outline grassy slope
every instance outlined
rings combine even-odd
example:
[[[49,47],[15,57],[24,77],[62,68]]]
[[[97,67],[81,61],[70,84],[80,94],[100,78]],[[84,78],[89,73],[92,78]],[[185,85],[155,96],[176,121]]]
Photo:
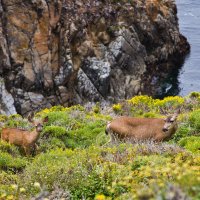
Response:
[[[102,111],[98,104],[89,111],[80,106],[74,106],[69,108],[65,108],[58,106],[43,110],[35,115],[35,118],[40,118],[49,117],[49,121],[45,126],[38,143],[39,148],[35,156],[27,157],[23,156],[23,150],[17,147],[10,145],[6,142],[0,141],[0,199],[28,199],[40,195],[47,198],[52,199],[56,197],[59,199],[96,199],[100,200],[105,199],[177,199],[186,196],[192,199],[200,199],[200,93],[193,93],[189,96],[184,98],[178,97],[168,97],[163,100],[155,100],[146,96],[137,96],[127,101],[115,105],[111,108],[104,108]],[[151,141],[138,143],[122,142],[115,144],[109,143],[109,137],[105,135],[105,125],[113,116],[120,115],[126,115],[142,117],[163,117],[163,112],[172,113],[181,106],[181,114],[179,117],[179,127],[177,132],[171,140],[167,142],[157,144]],[[27,120],[18,115],[8,117],[4,116],[0,116],[0,122],[4,123],[6,127],[22,127],[28,129],[32,129]]]

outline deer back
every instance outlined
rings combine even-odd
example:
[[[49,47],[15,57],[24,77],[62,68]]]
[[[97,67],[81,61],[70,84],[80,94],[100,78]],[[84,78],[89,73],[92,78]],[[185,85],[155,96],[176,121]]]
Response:
[[[165,131],[163,129],[166,123],[164,119],[156,118],[136,118],[123,116],[113,120],[107,126],[107,132],[109,132],[116,135],[117,137],[121,139],[126,138],[132,138],[142,140],[148,139],[152,139],[158,141],[168,138],[174,133],[176,129],[174,127],[174,130],[172,125],[169,130]]]
[[[27,133],[28,135],[28,131],[23,130],[15,128],[3,128],[2,131],[1,135],[1,139],[6,141],[12,144],[19,145],[23,146],[26,140],[25,139]]]

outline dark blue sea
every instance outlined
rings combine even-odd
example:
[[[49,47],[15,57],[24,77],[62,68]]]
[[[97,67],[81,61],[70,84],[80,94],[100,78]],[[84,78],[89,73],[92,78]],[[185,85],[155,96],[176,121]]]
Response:
[[[181,33],[185,36],[186,36],[191,46],[191,50],[190,54],[186,57],[185,61],[180,71],[179,72],[178,78],[179,86],[179,95],[183,96],[188,95],[190,92],[195,91],[199,91],[200,93],[200,0],[176,0],[176,2],[178,9],[179,25]]]

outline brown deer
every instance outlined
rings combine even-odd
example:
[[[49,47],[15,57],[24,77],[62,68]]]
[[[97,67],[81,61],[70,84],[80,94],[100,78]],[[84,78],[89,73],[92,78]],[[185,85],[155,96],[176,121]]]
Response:
[[[23,129],[15,128],[3,128],[1,134],[1,140],[3,140],[8,142],[11,144],[17,145],[23,147],[24,150],[26,155],[30,155],[31,149],[36,147],[36,144],[35,144],[39,137],[41,130],[42,132],[43,126],[41,123],[36,123],[31,120],[33,119],[28,118],[30,122],[34,124],[35,127],[33,131],[21,130]],[[48,117],[46,117],[43,121],[43,122],[47,122],[48,121]]]
[[[126,139],[144,140],[151,139],[155,141],[162,141],[166,139],[169,139],[176,131],[178,127],[177,122],[177,117],[179,113],[179,111],[178,111],[172,116],[170,116],[165,119],[157,118],[137,118],[125,116],[120,117],[115,119],[107,124],[106,130],[106,134],[110,134],[111,135],[111,139],[112,141],[118,138],[119,139]]]

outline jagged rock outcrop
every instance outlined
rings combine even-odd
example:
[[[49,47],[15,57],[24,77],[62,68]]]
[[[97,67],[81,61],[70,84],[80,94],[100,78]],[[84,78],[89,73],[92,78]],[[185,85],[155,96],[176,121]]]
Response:
[[[0,108],[1,114],[7,115],[16,114],[16,110],[14,104],[14,100],[11,94],[9,94],[5,87],[4,81],[1,77],[0,80]]]
[[[0,0],[0,77],[4,79],[5,85],[5,90],[11,95],[14,100],[14,107],[18,113],[25,114],[31,110],[37,110],[49,106],[58,104],[67,105],[75,103],[83,103],[89,101],[102,101],[106,100],[113,101],[120,99],[128,98],[139,93],[148,93],[154,95],[155,91],[154,87],[157,83],[155,80],[160,71],[168,71],[176,64],[178,60],[184,57],[189,48],[187,41],[179,32],[176,6],[174,1],[142,0],[122,1],[84,0]],[[1,110],[6,110],[2,104],[2,94],[0,98]]]

